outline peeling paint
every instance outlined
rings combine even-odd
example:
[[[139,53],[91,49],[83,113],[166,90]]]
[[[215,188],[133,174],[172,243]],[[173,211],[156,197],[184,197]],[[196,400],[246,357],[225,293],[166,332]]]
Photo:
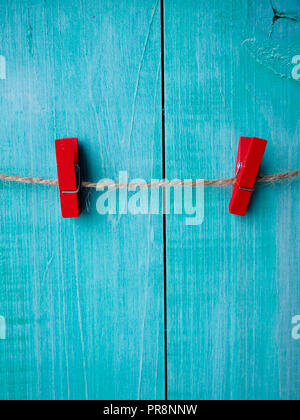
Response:
[[[299,71],[298,66],[293,65],[293,57],[295,54],[294,48],[290,46],[286,47],[282,45],[275,43],[270,39],[260,40],[256,38],[249,38],[244,41],[241,45],[246,47],[250,55],[260,64],[272,72],[279,77],[288,79],[293,80],[300,81],[300,77],[298,78],[294,77]]]

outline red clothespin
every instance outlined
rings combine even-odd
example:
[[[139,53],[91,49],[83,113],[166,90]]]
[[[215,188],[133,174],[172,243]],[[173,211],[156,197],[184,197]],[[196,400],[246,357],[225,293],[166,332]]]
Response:
[[[55,141],[55,142],[58,176],[60,195],[62,215],[63,218],[78,218],[81,212],[80,197],[80,183],[81,185],[80,176],[79,160],[78,147],[78,138],[68,138],[66,139],[60,139]]]
[[[250,199],[254,190],[257,177],[259,170],[267,144],[267,141],[262,139],[256,138],[240,137],[236,168],[236,175],[237,177],[233,192],[232,198],[229,207],[229,213],[245,217],[247,211]]]

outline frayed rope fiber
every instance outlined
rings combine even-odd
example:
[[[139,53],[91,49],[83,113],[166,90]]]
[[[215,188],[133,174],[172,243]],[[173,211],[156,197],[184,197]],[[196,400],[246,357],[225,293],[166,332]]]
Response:
[[[139,188],[162,188],[186,186],[186,187],[207,186],[218,187],[231,186],[235,185],[236,177],[232,177],[234,178],[211,180],[207,180],[189,181],[185,182],[181,181],[164,181],[149,183],[140,183],[118,184],[101,183],[81,182],[81,188],[98,189],[109,187],[116,189]],[[0,180],[8,182],[17,182],[27,184],[33,184],[49,186],[58,186],[58,180],[48,180],[39,178],[23,177],[0,174]],[[267,176],[262,176],[257,178],[257,182],[264,183],[271,183],[286,180],[300,176],[300,170],[296,170],[296,171]]]

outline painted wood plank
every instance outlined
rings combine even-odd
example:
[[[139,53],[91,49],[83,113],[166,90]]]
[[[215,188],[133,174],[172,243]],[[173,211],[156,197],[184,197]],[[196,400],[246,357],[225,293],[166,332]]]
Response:
[[[164,399],[163,285],[162,216],[100,216],[96,211],[97,192],[83,195],[84,213],[79,220],[61,220],[58,189],[44,187],[0,183],[1,197],[0,314],[6,321],[6,340],[0,340],[0,399]],[[128,171],[130,177],[161,178],[161,70],[160,9],[158,0],[90,0],[75,3],[65,0],[50,2],[39,0],[2,0],[0,6],[1,27],[0,40],[0,53],[6,62],[6,80],[0,80],[0,124],[1,172],[20,175],[56,178],[54,139],[77,136],[80,142],[83,178],[94,182],[106,176],[116,180],[120,169]]]
[[[228,206],[231,195],[231,188],[205,189],[205,221],[200,227],[185,226],[184,217],[168,216],[167,224],[168,356],[168,392],[171,399],[300,399],[300,342],[292,339],[292,318],[300,313],[299,236],[299,181],[258,187],[247,217],[239,218],[228,214]],[[214,179],[233,176],[239,136],[257,136],[270,140],[264,160],[262,171],[267,174],[299,169],[299,83],[293,75],[298,74],[294,57],[300,54],[300,10],[298,1],[256,1],[188,0],[165,0],[166,122],[167,177]]]

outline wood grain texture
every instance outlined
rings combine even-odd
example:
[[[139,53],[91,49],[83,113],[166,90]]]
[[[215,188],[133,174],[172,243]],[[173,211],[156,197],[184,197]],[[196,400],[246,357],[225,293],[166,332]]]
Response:
[[[79,220],[61,220],[58,189],[33,186],[1,183],[0,315],[6,319],[6,340],[0,340],[0,399],[164,399],[163,287],[163,261],[162,216],[100,217],[96,211],[97,193],[83,196],[84,213]],[[6,58],[6,80],[0,80],[0,124],[1,172],[49,178],[56,178],[54,139],[77,136],[80,142],[83,178],[92,181],[107,177],[116,179],[120,170],[128,170],[130,177],[161,178],[161,52],[160,9],[158,0],[92,0],[82,1],[2,0],[0,4],[1,29],[0,38],[0,54]]]
[[[1,183],[0,188],[0,399],[164,399],[164,353],[163,228],[161,216],[122,216],[100,217],[96,211],[97,193],[84,193],[84,213],[79,220],[61,220],[58,192],[55,188]],[[116,179],[120,170],[127,170],[131,178],[160,179],[162,175],[160,2],[156,0],[90,0],[82,1],[2,0],[0,4],[2,27],[0,34],[0,132],[1,172],[47,178],[56,178],[54,138],[78,136],[80,141],[83,178],[92,182],[104,177]],[[300,342],[292,339],[292,317],[300,314],[299,255],[299,180],[268,186],[258,186],[247,217],[243,219],[227,214],[232,188],[206,189],[205,221],[200,227],[185,226],[185,216],[167,216],[168,391],[170,399],[300,399]],[[293,57],[300,55],[300,8],[298,0],[230,0],[165,0],[166,154],[168,178],[227,178],[232,176],[239,135],[259,136],[270,140],[261,172],[267,174],[299,169],[299,81],[293,80]]]
[[[228,206],[231,195],[231,188],[205,190],[205,220],[201,227],[185,226],[184,218],[169,216],[167,222],[168,358],[168,391],[170,399],[300,399],[300,342],[292,340],[292,317],[300,313],[299,238],[299,180],[268,186],[258,186],[247,217],[239,218],[228,214]],[[293,56],[299,55],[300,45],[299,1],[234,0],[227,2],[220,0],[165,0],[166,120],[167,177],[214,179],[233,175],[239,136],[255,136],[268,139],[269,143],[261,172],[268,174],[297,169],[299,165],[299,100],[300,84],[291,77]]]

